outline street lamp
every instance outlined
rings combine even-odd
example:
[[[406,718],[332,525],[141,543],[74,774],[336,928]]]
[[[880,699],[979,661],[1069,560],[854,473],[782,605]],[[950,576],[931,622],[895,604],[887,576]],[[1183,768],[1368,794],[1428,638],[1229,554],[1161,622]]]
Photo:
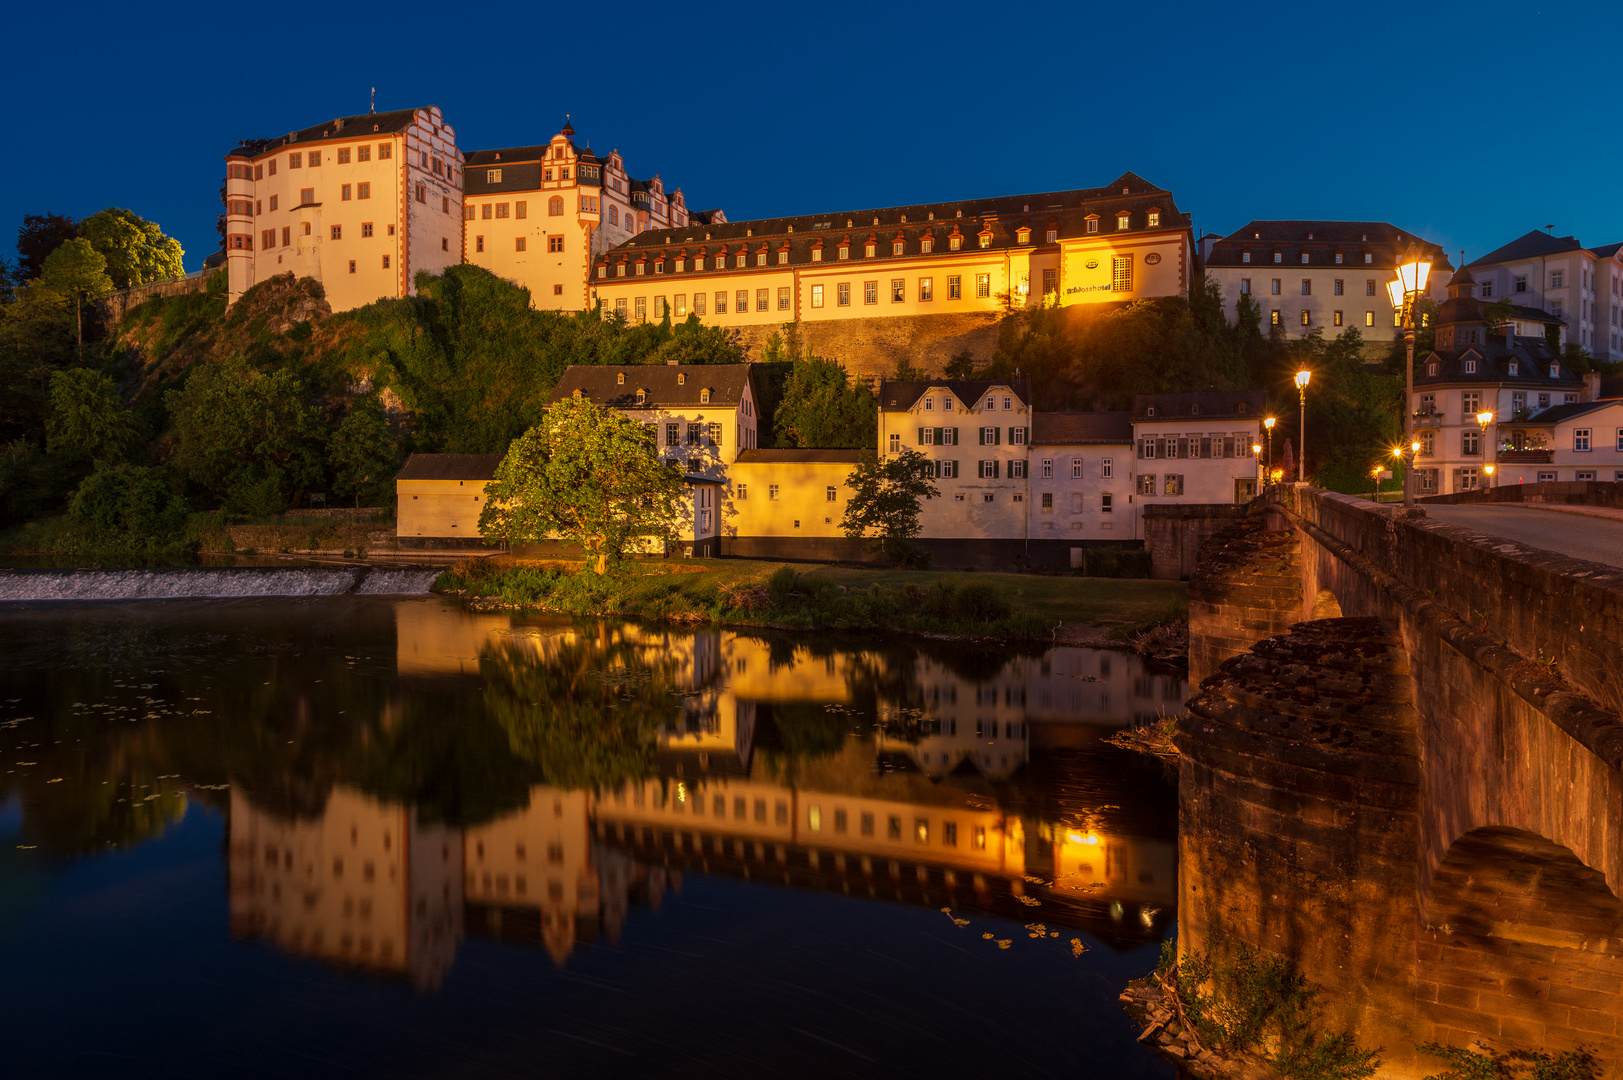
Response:
[[[1299,392],[1300,418],[1300,442],[1298,448],[1298,482],[1305,482],[1305,392],[1311,378],[1311,372],[1307,370],[1300,370],[1295,377],[1295,382]]]
[[[1266,480],[1263,472],[1264,466],[1261,455],[1263,448],[1261,444],[1253,442],[1252,447],[1253,458],[1258,462],[1258,473],[1259,491],[1266,486]]]
[[[1483,454],[1485,461],[1485,475],[1491,478],[1495,466],[1487,460],[1489,456],[1486,434],[1489,425],[1494,419],[1494,412],[1490,410],[1482,410],[1475,415],[1481,429],[1481,441]],[[1497,454],[1495,449],[1491,459],[1496,460]]]
[[[1491,488],[1493,485],[1493,478],[1496,468],[1495,464],[1485,464],[1484,469],[1488,482],[1487,486]]]
[[[1267,435],[1267,465],[1265,471],[1265,486],[1272,484],[1272,455],[1271,444],[1272,432],[1276,423],[1276,418],[1270,416],[1265,418],[1263,422]]]
[[[1415,337],[1414,310],[1419,300],[1424,296],[1432,262],[1411,242],[1400,258],[1396,270],[1399,278],[1388,283],[1388,289],[1394,308],[1401,311],[1406,353],[1406,394],[1404,406],[1404,442],[1411,447],[1415,446],[1413,423],[1414,415],[1413,378]],[[1414,507],[1413,452],[1405,463],[1404,492],[1404,505],[1407,510]]]

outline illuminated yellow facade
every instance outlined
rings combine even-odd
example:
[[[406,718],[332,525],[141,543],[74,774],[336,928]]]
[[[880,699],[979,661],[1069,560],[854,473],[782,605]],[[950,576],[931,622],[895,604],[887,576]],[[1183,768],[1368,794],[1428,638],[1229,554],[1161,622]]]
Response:
[[[882,317],[1006,312],[1045,303],[1064,306],[1187,294],[1193,262],[1188,218],[1176,210],[1171,194],[1129,173],[1103,188],[741,222],[692,222],[686,227],[652,228],[607,251],[592,263],[591,296],[630,322],[694,316],[712,325],[739,327]]]
[[[532,306],[539,309],[580,310],[589,306],[588,277],[592,260],[645,229],[687,228],[693,221],[680,188],[668,193],[659,177],[644,181],[631,178],[617,149],[602,157],[576,145],[574,128],[568,124],[545,144],[475,151],[467,154],[463,259],[530,290]],[[725,222],[725,216],[717,209],[700,215],[703,222]]]
[[[436,106],[339,118],[266,142],[250,142],[225,156],[226,250],[230,303],[254,285],[282,273],[320,281],[333,312],[347,310],[382,299],[411,295],[416,272],[438,273],[462,260],[462,157],[453,131]]]

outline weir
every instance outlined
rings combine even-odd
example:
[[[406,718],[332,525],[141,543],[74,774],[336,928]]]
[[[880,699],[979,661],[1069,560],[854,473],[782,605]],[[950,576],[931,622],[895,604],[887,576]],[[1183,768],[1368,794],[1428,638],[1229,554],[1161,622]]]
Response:
[[[354,567],[85,569],[67,570],[19,570],[0,573],[0,602],[19,602],[372,595],[425,595],[442,570],[434,567],[375,567],[362,565]]]

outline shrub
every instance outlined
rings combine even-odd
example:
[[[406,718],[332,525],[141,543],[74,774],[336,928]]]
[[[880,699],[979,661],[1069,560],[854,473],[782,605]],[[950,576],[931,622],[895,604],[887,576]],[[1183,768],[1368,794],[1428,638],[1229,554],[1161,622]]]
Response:
[[[768,596],[772,606],[781,608],[788,604],[793,594],[800,589],[800,576],[792,567],[784,566],[775,571],[768,580],[767,585]]]
[[[69,523],[79,532],[80,545],[108,551],[154,555],[180,546],[187,530],[189,512],[184,499],[173,490],[167,470],[123,464],[96,469],[75,491],[67,515]]]
[[[962,619],[980,622],[994,622],[1008,619],[1012,612],[1011,604],[992,585],[975,581],[958,589],[954,602],[955,613]]]

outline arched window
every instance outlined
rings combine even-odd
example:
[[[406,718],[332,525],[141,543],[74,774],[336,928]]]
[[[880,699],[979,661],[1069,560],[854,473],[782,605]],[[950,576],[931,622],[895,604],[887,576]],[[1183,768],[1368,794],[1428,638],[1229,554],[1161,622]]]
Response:
[[[564,212],[564,200],[559,196],[555,196],[549,199],[548,206],[548,212],[549,216],[562,216]]]

